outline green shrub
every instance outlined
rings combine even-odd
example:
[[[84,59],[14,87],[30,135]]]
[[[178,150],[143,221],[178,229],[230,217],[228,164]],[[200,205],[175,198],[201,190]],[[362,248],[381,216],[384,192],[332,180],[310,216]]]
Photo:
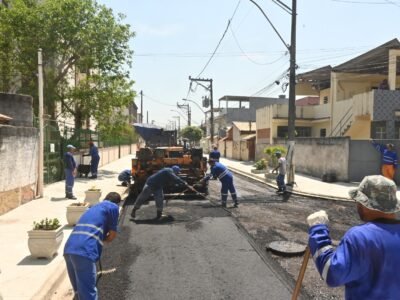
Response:
[[[264,149],[264,153],[268,155],[269,160],[271,168],[272,167],[276,167],[278,163],[278,160],[275,154],[277,151],[281,152],[283,158],[284,157],[286,156],[287,150],[285,147],[279,146],[271,146]]]
[[[54,230],[60,227],[61,225],[58,219],[57,218],[51,219],[46,218],[44,219],[43,219],[39,222],[34,222],[33,225],[33,229],[36,230]]]
[[[264,158],[259,160],[253,165],[256,169],[257,170],[261,170],[266,169],[267,165],[267,163],[268,163],[266,159],[265,160]]]

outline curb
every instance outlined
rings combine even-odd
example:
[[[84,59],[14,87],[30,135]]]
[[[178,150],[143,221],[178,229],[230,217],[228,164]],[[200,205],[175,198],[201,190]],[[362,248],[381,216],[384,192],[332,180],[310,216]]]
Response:
[[[58,266],[55,272],[48,276],[48,278],[44,284],[38,290],[32,298],[34,300],[41,300],[43,299],[48,300],[52,299],[53,295],[57,290],[60,286],[63,281],[66,277],[67,276],[66,267],[63,259],[58,265]]]
[[[338,201],[353,202],[352,200],[348,198],[338,197],[333,197],[325,195],[319,194],[315,194],[303,192],[292,189],[292,194],[302,196],[321,199],[328,200]],[[270,183],[254,175],[235,168],[228,165],[228,169],[236,173],[246,177],[251,178],[257,181],[275,189],[278,187],[274,184]]]

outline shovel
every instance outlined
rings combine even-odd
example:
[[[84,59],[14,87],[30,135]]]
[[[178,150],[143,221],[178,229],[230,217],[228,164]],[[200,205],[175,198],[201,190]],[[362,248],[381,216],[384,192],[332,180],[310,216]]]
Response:
[[[296,283],[296,285],[293,292],[291,300],[297,300],[298,296],[299,295],[302,283],[305,273],[310,256],[310,249],[308,245],[307,247],[304,256],[303,260],[299,273]]]

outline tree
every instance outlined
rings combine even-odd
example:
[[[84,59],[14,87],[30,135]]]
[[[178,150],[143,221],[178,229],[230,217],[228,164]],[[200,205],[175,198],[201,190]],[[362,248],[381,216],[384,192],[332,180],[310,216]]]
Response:
[[[195,126],[187,126],[181,130],[181,136],[188,139],[191,144],[192,144],[199,141],[202,137],[202,133],[203,133],[201,129]]]
[[[133,100],[135,94],[132,89],[133,81],[129,80],[127,67],[131,66],[132,52],[129,46],[129,41],[134,35],[129,26],[122,23],[123,15],[115,16],[111,10],[93,0],[42,0],[8,0],[8,6],[0,6],[0,36],[3,40],[0,44],[0,87],[5,91],[11,91],[32,95],[35,100],[35,108],[37,112],[37,52],[39,47],[43,50],[45,112],[56,119],[56,106],[62,106],[62,116],[73,116],[76,121],[76,127],[80,128],[83,122],[91,116],[95,117],[101,126],[109,124],[109,120],[118,109],[125,107]]]

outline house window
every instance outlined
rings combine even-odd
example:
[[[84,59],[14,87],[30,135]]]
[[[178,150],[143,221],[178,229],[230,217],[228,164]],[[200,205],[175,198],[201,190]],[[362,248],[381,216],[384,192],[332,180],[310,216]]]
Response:
[[[387,137],[386,125],[386,121],[376,121],[371,123],[372,127],[371,125],[372,133],[372,135],[371,133],[373,139],[386,139]]]
[[[326,104],[328,103],[328,96],[324,96],[323,99],[323,103]]]
[[[324,128],[322,129],[320,129],[320,137],[326,137],[326,129]]]
[[[311,127],[295,127],[295,136],[298,137],[311,137]],[[286,126],[278,126],[277,131],[277,136],[280,138],[288,138],[288,127]]]
[[[400,121],[395,121],[395,137],[396,139],[400,139]]]

